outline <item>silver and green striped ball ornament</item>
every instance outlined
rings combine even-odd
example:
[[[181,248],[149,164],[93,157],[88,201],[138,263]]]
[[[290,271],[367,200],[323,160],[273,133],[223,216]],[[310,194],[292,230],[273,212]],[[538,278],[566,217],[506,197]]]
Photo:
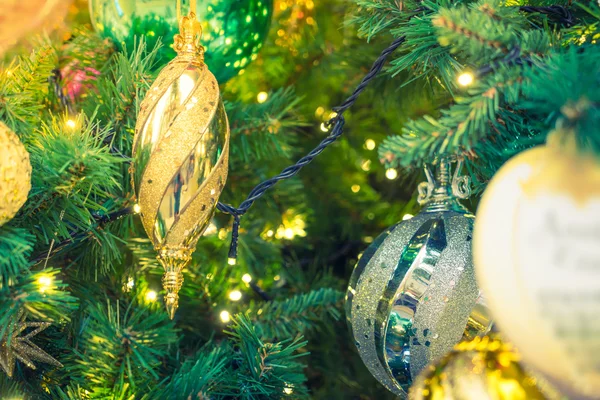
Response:
[[[346,315],[355,344],[362,359],[375,378],[391,391],[402,398],[406,398],[411,383],[426,366],[444,355],[460,341],[489,331],[491,324],[488,312],[476,283],[471,254],[471,243],[474,218],[459,202],[470,194],[468,177],[459,176],[461,163],[457,161],[454,175],[451,174],[451,162],[444,160],[438,162],[436,176],[426,167],[427,182],[419,184],[419,203],[425,207],[419,214],[390,228],[380,235],[362,255],[352,274],[346,297]]]

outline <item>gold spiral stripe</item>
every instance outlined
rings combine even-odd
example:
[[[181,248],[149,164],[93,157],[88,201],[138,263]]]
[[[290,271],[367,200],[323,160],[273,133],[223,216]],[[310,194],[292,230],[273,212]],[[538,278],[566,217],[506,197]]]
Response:
[[[161,135],[161,139],[153,150],[140,182],[139,199],[143,211],[142,218],[143,224],[147,232],[157,246],[161,244],[162,238],[155,237],[154,228],[160,205],[169,184],[185,160],[200,140],[202,135],[206,133],[219,105],[219,89],[216,80],[205,67],[201,67],[203,74],[202,85],[197,85],[183,103],[180,112],[176,114],[169,129]],[[169,71],[167,75],[178,74],[170,79],[165,79],[157,82],[155,86],[160,88],[159,93],[165,93],[168,88],[178,77],[181,72],[182,68],[175,68]],[[200,136],[189,131],[191,129],[202,132]],[[182,64],[192,67],[195,67],[187,62]],[[146,115],[139,119],[144,122]],[[155,104],[156,100],[152,99]]]

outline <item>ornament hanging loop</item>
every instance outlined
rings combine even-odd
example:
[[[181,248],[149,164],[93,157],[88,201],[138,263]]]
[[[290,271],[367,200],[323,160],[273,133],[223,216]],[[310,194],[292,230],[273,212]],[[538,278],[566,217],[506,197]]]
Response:
[[[428,205],[424,211],[429,212],[447,211],[452,210],[460,212],[467,212],[466,208],[456,200],[459,199],[467,199],[471,193],[470,180],[469,176],[459,175],[462,168],[462,159],[454,157],[444,157],[431,164],[436,166],[434,175],[430,165],[426,165],[424,169],[427,181],[419,184],[418,189],[419,195],[417,200],[420,205]],[[456,163],[453,175],[452,173],[452,163]]]

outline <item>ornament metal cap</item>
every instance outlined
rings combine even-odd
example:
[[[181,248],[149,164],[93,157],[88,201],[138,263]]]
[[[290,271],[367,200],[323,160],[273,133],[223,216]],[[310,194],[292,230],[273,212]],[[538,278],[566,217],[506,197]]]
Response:
[[[420,205],[426,206],[423,211],[428,212],[450,211],[463,212],[469,212],[457,199],[466,199],[471,195],[470,180],[469,176],[459,176],[462,168],[462,160],[455,157],[443,157],[432,164],[436,165],[435,176],[428,164],[423,168],[428,182],[423,182],[418,185],[418,191],[419,195],[417,200]],[[456,161],[456,165],[453,176],[451,170],[451,164]]]
[[[176,250],[164,249],[159,252],[158,258],[164,268],[165,272],[162,278],[163,287],[166,293],[164,298],[165,302],[165,306],[170,319],[173,319],[180,303],[178,303],[179,298],[178,294],[183,284],[184,279],[182,272],[183,268],[190,262],[191,256],[188,249],[180,249]]]
[[[195,13],[190,12],[188,16],[182,17],[179,23],[180,33],[174,36],[174,48],[178,55],[191,58],[194,61],[203,65],[204,59],[204,47],[200,43],[202,35],[202,28],[200,23],[197,19]]]

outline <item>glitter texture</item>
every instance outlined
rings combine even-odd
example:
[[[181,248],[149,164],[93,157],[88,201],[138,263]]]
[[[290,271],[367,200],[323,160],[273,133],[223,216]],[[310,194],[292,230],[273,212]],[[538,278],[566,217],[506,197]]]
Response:
[[[0,338],[0,366],[9,377],[12,378],[16,361],[19,360],[28,367],[35,370],[36,368],[34,361],[44,362],[61,368],[63,365],[29,340],[52,324],[45,322],[25,322],[25,314],[22,310],[18,315],[15,321],[10,323],[5,335]],[[21,336],[28,328],[35,328],[35,329]]]
[[[0,226],[13,218],[25,202],[31,187],[31,173],[32,171],[28,154],[25,148],[15,133],[7,127],[4,123],[0,122],[0,141],[3,145],[0,150]]]
[[[431,400],[435,399],[456,400],[466,399],[489,400],[495,399],[526,400],[557,400],[563,397],[544,380],[522,367],[519,362],[521,357],[511,344],[502,342],[497,336],[485,336],[462,342],[456,345],[454,349],[436,363],[431,365],[421,373],[410,390],[409,400]]]
[[[359,353],[372,374],[390,390],[405,399],[412,380],[431,362],[443,356],[464,337],[488,331],[491,324],[476,284],[471,257],[471,239],[474,217],[459,204],[452,190],[447,169],[434,178],[429,174],[429,196],[425,196],[426,208],[412,219],[401,222],[380,235],[364,253],[351,278],[346,301],[346,314]]]
[[[182,270],[191,259],[191,254],[200,236],[209,224],[227,177],[229,146],[229,127],[216,79],[203,62],[204,49],[198,44],[202,28],[193,13],[181,19],[181,34],[176,36],[174,48],[178,51],[178,56],[162,70],[141,104],[137,122],[133,150],[132,178],[145,230],[159,253],[158,258],[165,270],[163,285],[167,293],[164,301],[172,319],[178,305],[178,293],[183,283]]]

